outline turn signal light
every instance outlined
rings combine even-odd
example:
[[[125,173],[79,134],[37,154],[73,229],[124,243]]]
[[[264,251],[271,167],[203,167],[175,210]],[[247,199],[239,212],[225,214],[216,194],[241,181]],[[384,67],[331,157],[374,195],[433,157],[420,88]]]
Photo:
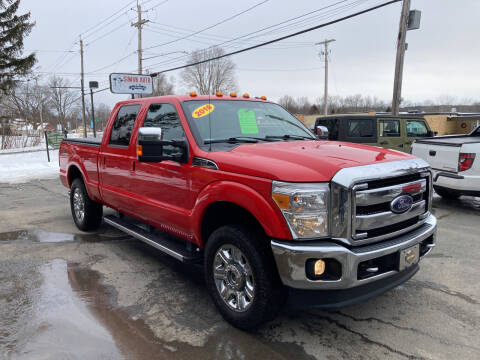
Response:
[[[217,91],[216,94],[216,96],[220,97],[224,95],[223,94],[221,91]]]
[[[244,93],[246,94],[243,94],[244,99],[245,98],[249,98],[249,94],[248,93]]]
[[[277,193],[273,193],[272,196],[273,199],[277,205],[281,210],[286,210],[290,208],[290,196],[287,194]]]
[[[320,260],[316,260],[314,264],[314,272],[315,276],[319,276],[322,275],[325,271],[325,263],[323,260],[319,259]]]
[[[472,167],[475,157],[475,153],[460,153],[459,155],[458,170],[459,172],[468,170]]]
[[[231,92],[230,95],[230,97],[237,97],[237,96],[236,92]]]
[[[197,95],[198,94],[194,91],[191,91],[190,94],[191,97],[196,97]]]
[[[137,156],[142,156],[143,154],[143,150],[142,145],[137,145]]]

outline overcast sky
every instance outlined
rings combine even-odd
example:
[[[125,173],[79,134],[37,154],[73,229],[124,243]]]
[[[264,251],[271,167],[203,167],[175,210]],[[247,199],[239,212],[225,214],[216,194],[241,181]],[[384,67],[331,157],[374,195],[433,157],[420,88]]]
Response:
[[[285,94],[315,98],[323,95],[323,65],[318,55],[319,47],[314,43],[328,39],[337,39],[331,46],[329,94],[342,96],[356,94],[375,96],[386,101],[391,102],[397,36],[401,3],[396,3],[367,14],[272,45],[231,57],[236,65],[239,89],[255,96],[265,95],[274,100]],[[241,1],[141,0],[146,11],[143,17],[151,21],[144,26],[142,45],[146,48],[174,40],[222,21],[257,4],[263,3],[245,13],[192,37],[144,51],[144,58],[158,56],[144,61],[144,68],[153,72],[184,64],[186,60],[183,53],[220,43],[321,8],[330,7],[312,14],[315,18],[303,23],[285,23],[288,27],[246,41],[224,44],[227,51],[248,46],[307,28],[382,3],[378,0],[296,0],[247,0]],[[108,74],[112,72],[137,72],[137,31],[129,24],[136,20],[135,2],[128,0],[69,0],[55,1],[21,0],[22,11],[29,10],[36,25],[25,43],[25,50],[38,50],[38,68],[46,79],[54,73],[66,77],[75,85],[80,85],[79,34],[83,34],[85,45],[85,61],[86,81],[97,80],[102,88],[108,86]],[[461,101],[469,99],[480,100],[480,50],[478,17],[480,13],[480,0],[411,0],[411,8],[422,11],[421,28],[407,33],[408,49],[406,53],[402,97],[414,103],[449,95]],[[110,105],[127,97],[113,94],[108,90],[96,95],[97,100]],[[174,77],[177,92],[183,93],[187,90],[180,83],[180,71],[166,74]],[[110,65],[125,57],[124,61]]]

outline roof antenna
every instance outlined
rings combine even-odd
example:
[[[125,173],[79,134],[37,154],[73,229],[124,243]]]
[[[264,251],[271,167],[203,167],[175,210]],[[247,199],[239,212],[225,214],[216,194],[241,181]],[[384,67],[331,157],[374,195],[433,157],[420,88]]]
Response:
[[[209,146],[209,152],[213,151],[212,150],[212,137],[211,120],[211,112],[208,113],[209,127],[209,139],[210,137]],[[209,93],[208,97],[209,105],[209,109],[211,108],[211,104],[210,100],[211,96]]]

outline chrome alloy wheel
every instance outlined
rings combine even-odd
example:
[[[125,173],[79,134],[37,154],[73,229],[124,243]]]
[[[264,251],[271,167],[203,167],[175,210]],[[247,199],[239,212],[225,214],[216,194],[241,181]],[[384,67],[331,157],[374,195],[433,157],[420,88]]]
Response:
[[[233,245],[225,244],[220,247],[216,252],[213,264],[213,274],[215,283],[218,291],[221,297],[230,309],[239,312],[246,311],[252,305],[255,294],[255,284],[251,268],[245,256],[240,249]]]
[[[81,190],[78,188],[76,188],[73,195],[73,206],[75,214],[76,219],[81,223],[83,220],[85,216],[84,197]]]

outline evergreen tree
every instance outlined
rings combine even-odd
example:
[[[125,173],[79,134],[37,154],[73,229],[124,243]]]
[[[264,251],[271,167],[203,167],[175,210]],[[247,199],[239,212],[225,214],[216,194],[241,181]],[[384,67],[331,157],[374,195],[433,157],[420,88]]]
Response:
[[[19,77],[27,75],[37,60],[34,53],[24,57],[22,56],[24,43],[24,38],[28,35],[35,24],[29,21],[30,17],[30,12],[20,15],[16,14],[19,8],[20,0],[0,0],[0,95],[12,88],[15,84],[15,80]]]

